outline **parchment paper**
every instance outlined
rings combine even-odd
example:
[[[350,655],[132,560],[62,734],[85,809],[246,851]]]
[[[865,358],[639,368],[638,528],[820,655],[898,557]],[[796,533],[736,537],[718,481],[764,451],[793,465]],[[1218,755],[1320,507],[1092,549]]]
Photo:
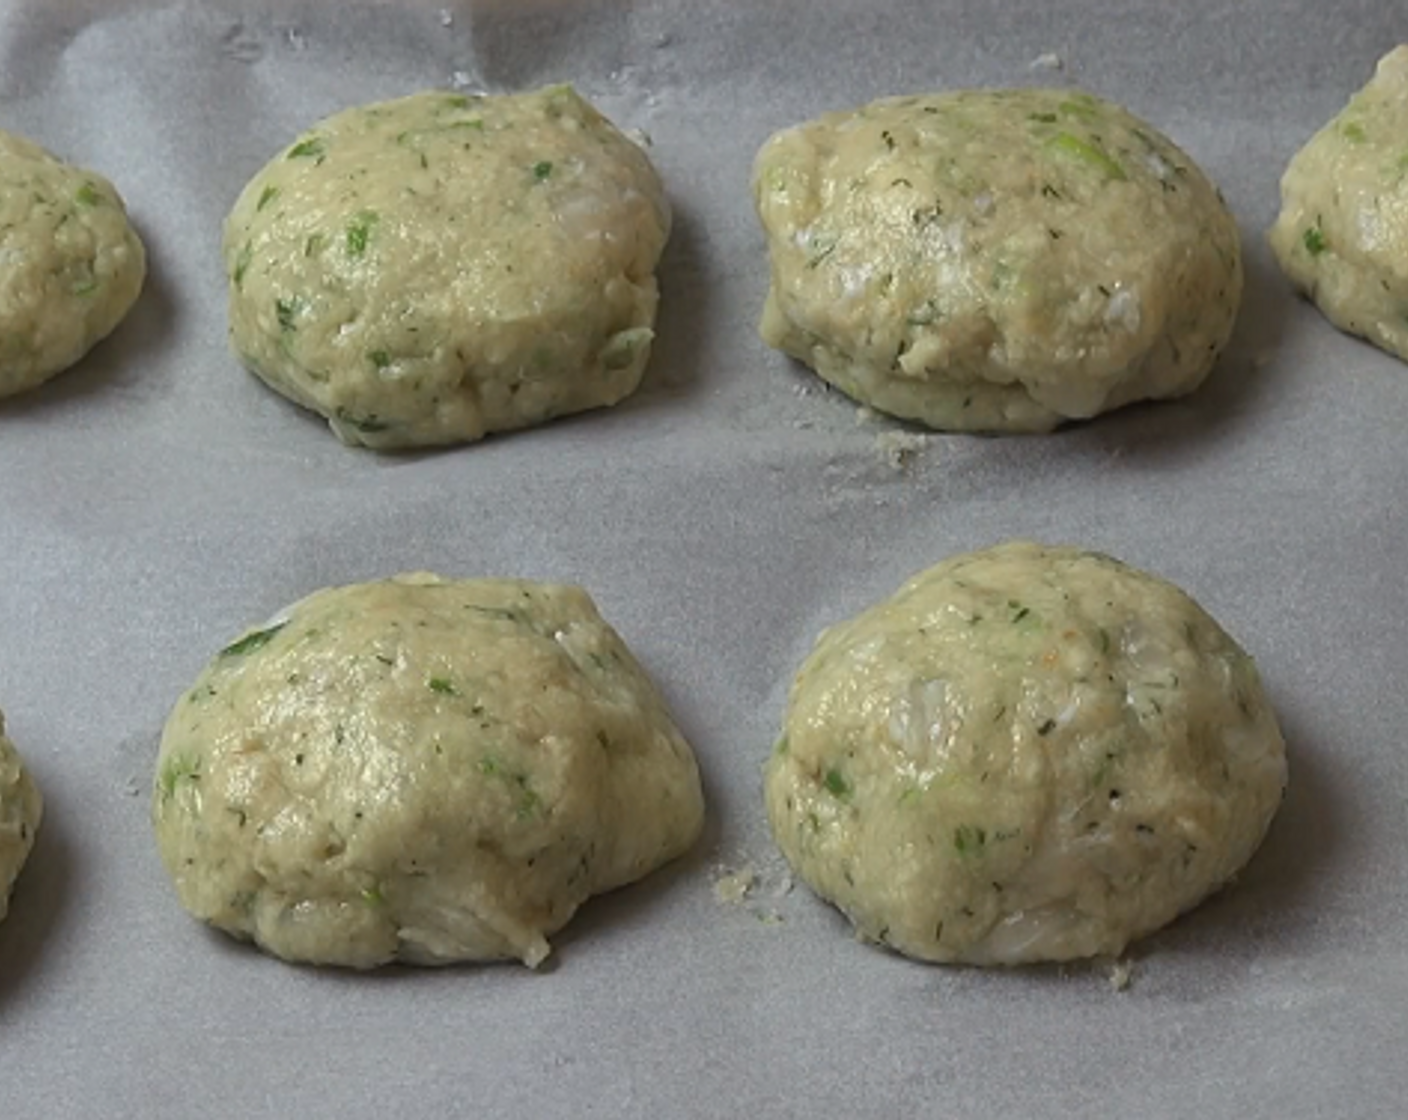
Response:
[[[0,7],[0,123],[110,176],[124,193],[151,253],[151,282],[128,323],[76,370],[0,408],[0,704],[45,793],[49,813],[0,935],[0,1117],[1231,1116],[1257,1118],[1404,1116],[1408,1049],[1408,645],[1402,596],[1408,369],[1332,328],[1288,290],[1263,244],[1284,163],[1408,30],[1390,0],[1095,0],[1046,3],[666,0],[490,3],[6,0]],[[1293,786],[1268,840],[1237,886],[1137,949],[1131,988],[1115,993],[1105,967],[990,972],[921,966],[854,942],[840,916],[785,880],[762,819],[759,778],[791,675],[820,627],[862,607],[945,555],[1020,535],[1096,546],[1183,584],[1256,655],[1290,742]],[[665,691],[707,774],[711,825],[692,858],[583,910],[539,975],[514,965],[360,975],[287,967],[198,926],[179,910],[150,838],[147,789],[166,712],[214,648],[314,587],[416,569],[574,580],[589,588]],[[931,437],[896,470],[883,441],[898,425],[865,415],[755,337],[767,268],[747,186],[753,152],[772,130],[825,110],[916,89],[1074,82],[1125,104],[1176,138],[1221,185],[1244,228],[1249,284],[1236,339],[1207,388],[1184,402],[1136,409],[1042,438]],[[395,458],[354,451],[243,372],[226,350],[219,224],[241,185],[295,131],[339,107],[434,86],[503,90],[571,80],[622,125],[647,130],[678,215],[664,263],[660,341],[642,392],[620,407],[459,450]],[[720,868],[752,864],[761,881],[740,905],[720,905],[711,890]]]

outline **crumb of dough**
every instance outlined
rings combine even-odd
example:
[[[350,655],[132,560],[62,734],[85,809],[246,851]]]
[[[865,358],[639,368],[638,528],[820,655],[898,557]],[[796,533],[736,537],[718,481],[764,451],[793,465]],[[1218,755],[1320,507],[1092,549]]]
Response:
[[[892,469],[898,472],[908,467],[915,456],[927,446],[927,437],[921,433],[911,433],[899,430],[880,432],[875,438],[876,448]]]
[[[719,874],[714,883],[713,890],[716,901],[723,905],[739,905],[745,901],[756,885],[757,875],[751,864],[747,864],[735,869],[725,867],[719,869]]]
[[[1134,966],[1132,961],[1128,959],[1119,959],[1112,963],[1109,974],[1109,980],[1112,988],[1117,992],[1124,992],[1130,987],[1133,975]]]
[[[1060,55],[1054,52],[1045,52],[1032,59],[1028,66],[1030,70],[1052,70],[1059,71],[1064,69],[1064,61]]]

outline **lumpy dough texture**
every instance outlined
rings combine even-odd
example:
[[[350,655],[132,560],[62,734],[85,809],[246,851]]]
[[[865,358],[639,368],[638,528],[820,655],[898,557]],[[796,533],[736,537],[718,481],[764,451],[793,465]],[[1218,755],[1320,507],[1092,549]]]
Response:
[[[861,936],[924,960],[992,966],[1120,953],[1129,942],[1162,926],[1229,880],[1257,848],[1282,797],[1287,775],[1283,743],[1251,659],[1183,591],[1101,554],[1015,543],[949,560],[913,578],[891,598],[824,633],[793,683],[784,731],[766,773],[766,805],[776,841],[801,877],[851,918]]]
[[[701,828],[703,805],[695,759],[644,672],[580,588],[504,580],[450,581],[420,574],[317,592],[267,627],[248,632],[219,653],[175,706],[163,734],[152,799],[158,845],[183,905],[195,916],[287,960],[368,968],[394,960],[423,965],[509,957],[536,966],[549,952],[547,940],[589,896],[632,882],[689,848]]]
[[[12,888],[30,854],[42,816],[42,799],[11,740],[6,736],[3,713],[0,713],[0,921],[7,916]]]
[[[669,232],[670,216],[662,185],[644,152],[566,86],[517,95],[477,96],[432,92],[344,111],[315,126],[272,160],[243,190],[225,224],[231,342],[249,368],[276,391],[327,417],[335,434],[346,443],[384,449],[455,443],[620,401],[639,385],[651,348],[658,294],[654,271]]]
[[[1365,338],[1399,358],[1408,359],[1408,46],[1400,46],[1381,60],[1371,81],[1291,159],[1281,183],[1282,209],[1268,236],[1283,271],[1337,328]]]
[[[1155,129],[1113,104],[1070,90],[965,91],[885,99],[853,111],[833,113],[774,135],[756,157],[755,199],[770,249],[772,282],[760,326],[763,337],[857,400],[893,415],[954,431],[1042,431],[1139,400],[1178,397],[1201,385],[1231,334],[1243,284],[1238,228],[1216,189],[1189,157]]]
[[[145,249],[128,221],[124,203],[112,185],[100,175],[65,163],[25,138],[0,131],[0,398],[34,388],[75,363],[119,324],[138,297],[146,275]]]

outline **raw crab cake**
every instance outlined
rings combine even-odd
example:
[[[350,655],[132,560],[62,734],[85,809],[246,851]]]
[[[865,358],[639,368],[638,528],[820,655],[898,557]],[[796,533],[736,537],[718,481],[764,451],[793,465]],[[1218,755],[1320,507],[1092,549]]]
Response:
[[[1164,925],[1228,881],[1255,852],[1281,800],[1287,775],[1283,741],[1251,660],[1191,598],[1170,584],[1095,553],[1014,543],[948,560],[910,580],[895,596],[824,632],[793,683],[783,733],[765,775],[767,810],[776,841],[801,878],[850,917],[861,936],[922,960],[989,965],[1065,960],[1121,952],[1128,943]]]
[[[12,888],[30,854],[42,816],[42,799],[13,743],[5,734],[3,713],[0,713],[0,921],[7,916]]]
[[[654,271],[669,232],[670,214],[662,185],[645,153],[566,85],[523,94],[484,97],[432,92],[347,110],[313,126],[249,182],[225,223],[231,341],[245,363],[274,390],[323,415],[343,442],[382,449],[457,443],[619,401],[637,388],[650,353],[658,295]]]
[[[66,163],[27,139],[0,131],[0,398],[32,389],[76,363],[120,323],[140,294],[146,270],[145,249],[129,222],[123,201],[109,181],[95,173]]]
[[[153,801],[155,836],[182,903],[193,915],[287,960],[368,968],[395,960],[421,965],[508,957],[535,966],[549,954],[548,939],[588,897],[636,880],[689,848],[701,828],[703,805],[695,759],[642,669],[580,588],[506,580],[450,581],[427,575],[408,576],[320,591],[220,651],[174,708],[162,738]]]
[[[1402,359],[1408,358],[1408,186],[1408,46],[1400,46],[1381,59],[1372,80],[1293,157],[1281,182],[1282,209],[1268,237],[1283,271],[1337,328],[1362,337]]]
[[[1217,190],[1187,155],[1154,128],[1106,100],[1067,90],[1030,89],[962,92],[891,98],[776,133],[761,149],[755,164],[754,197],[769,246],[772,282],[760,325],[764,340],[812,367],[822,377],[865,405],[939,429],[961,431],[1043,431],[1139,400],[1179,397],[1201,385],[1231,334],[1244,282],[1237,226]]]

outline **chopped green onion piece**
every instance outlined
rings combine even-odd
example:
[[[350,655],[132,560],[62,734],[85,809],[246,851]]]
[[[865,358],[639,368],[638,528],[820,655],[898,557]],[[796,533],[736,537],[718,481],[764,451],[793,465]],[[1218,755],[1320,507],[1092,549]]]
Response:
[[[288,623],[282,622],[265,629],[251,632],[220,650],[219,656],[240,656],[256,650],[269,643]]]
[[[1122,181],[1127,179],[1127,174],[1121,165],[1107,154],[1096,142],[1083,140],[1068,132],[1059,132],[1046,142],[1046,146],[1053,151],[1084,163],[1104,173],[1109,179]]]
[[[314,137],[301,141],[293,146],[287,154],[286,159],[309,158],[322,157],[325,153],[325,146],[320,138]]]

